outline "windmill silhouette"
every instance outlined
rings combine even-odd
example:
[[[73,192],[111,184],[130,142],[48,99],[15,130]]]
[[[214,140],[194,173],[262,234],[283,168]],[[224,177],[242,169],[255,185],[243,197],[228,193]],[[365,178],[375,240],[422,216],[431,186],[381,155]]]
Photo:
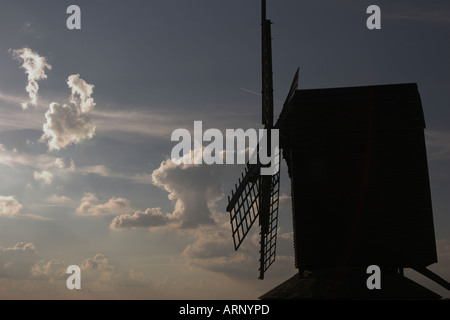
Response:
[[[424,133],[425,123],[420,96],[416,83],[323,89],[298,90],[299,68],[296,73],[278,120],[273,124],[273,93],[271,35],[271,21],[266,18],[266,1],[262,0],[262,123],[270,136],[271,129],[280,130],[280,148],[286,161],[291,182],[295,261],[299,273],[291,283],[302,279],[304,275],[317,272],[320,282],[327,284],[318,290],[316,297],[425,298],[436,299],[437,295],[403,276],[403,268],[411,268],[449,289],[449,283],[426,268],[437,261],[436,249]],[[240,246],[257,219],[260,227],[259,279],[264,279],[264,274],[275,261],[280,187],[280,169],[271,175],[260,175],[261,163],[249,161],[233,190],[226,209],[229,213],[235,250]],[[382,292],[366,290],[366,268],[374,263],[384,271]],[[285,287],[295,287],[298,295],[305,283],[296,284],[288,283]],[[280,155],[275,152],[275,167],[280,165]],[[258,147],[253,156],[259,158]]]

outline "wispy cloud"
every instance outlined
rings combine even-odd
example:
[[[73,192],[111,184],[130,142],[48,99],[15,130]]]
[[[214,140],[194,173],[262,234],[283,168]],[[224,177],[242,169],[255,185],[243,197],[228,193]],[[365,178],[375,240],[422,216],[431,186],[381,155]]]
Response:
[[[54,194],[47,198],[47,201],[51,202],[51,203],[63,205],[73,204],[74,202],[72,199],[68,197],[63,195],[59,196],[55,194]]]
[[[60,157],[56,157],[46,154],[34,154],[21,152],[14,150],[9,150],[3,146],[0,149],[0,164],[6,165],[10,167],[23,166],[29,167],[42,170],[46,170],[50,168],[55,168],[60,170],[73,171],[74,167],[73,161],[66,165],[64,160]]]
[[[27,21],[26,21],[23,26],[23,30],[30,35],[37,39],[41,39],[42,38],[42,34],[36,30],[33,26],[31,22]]]
[[[25,48],[14,50],[10,49],[9,51],[12,55],[14,59],[22,61],[22,67],[27,75],[28,83],[26,87],[26,91],[28,92],[30,100],[32,105],[37,106],[39,86],[37,80],[47,79],[46,70],[51,70],[52,66],[46,62],[46,58],[41,56],[35,52],[30,49],[25,47]],[[28,107],[27,103],[21,103],[22,109],[27,109]]]
[[[122,179],[130,181],[139,184],[152,184],[152,177],[151,173],[137,173],[133,174],[127,173],[116,172],[110,169],[104,165],[93,165],[91,166],[81,166],[74,169],[74,172],[79,173],[85,175],[90,174],[94,174],[103,177]]]
[[[400,5],[402,4],[395,5],[389,10],[382,11],[383,18],[391,19],[406,20],[425,22],[432,23],[442,23],[446,24],[450,23],[450,7],[446,2],[445,4],[432,2],[422,2],[420,6],[408,3],[407,5]]]
[[[129,110],[125,111],[117,110],[110,110],[106,111],[102,110],[94,110],[92,113],[92,117],[99,131],[106,132],[128,133],[160,138],[169,139],[173,130],[180,127],[182,122],[179,116],[171,114],[170,115],[147,110]]]

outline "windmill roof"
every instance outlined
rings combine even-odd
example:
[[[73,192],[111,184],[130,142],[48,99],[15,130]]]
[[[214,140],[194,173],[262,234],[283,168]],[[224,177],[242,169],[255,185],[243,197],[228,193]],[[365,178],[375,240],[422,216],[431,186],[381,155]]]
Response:
[[[425,128],[425,123],[420,96],[416,83],[407,83],[405,84],[397,84],[318,89],[306,89],[296,90],[294,95],[289,104],[284,106],[276,126],[281,130],[288,129],[301,132],[315,130],[326,132],[365,131],[369,128],[379,130],[388,130],[394,128],[405,128],[416,127]],[[320,122],[320,128],[316,127]]]

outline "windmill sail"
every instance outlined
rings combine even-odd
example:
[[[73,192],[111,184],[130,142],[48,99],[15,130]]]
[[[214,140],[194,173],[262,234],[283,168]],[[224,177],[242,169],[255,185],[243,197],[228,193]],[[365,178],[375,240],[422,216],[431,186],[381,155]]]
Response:
[[[235,189],[232,193],[232,197],[228,199],[228,205],[226,209],[230,214],[230,221],[232,228],[232,232],[235,250],[237,250],[243,241],[259,214],[259,199],[260,191],[258,175],[259,175],[260,165],[252,165],[245,168],[245,175],[242,173],[242,179],[239,179],[239,185],[235,185]]]
[[[278,220],[279,196],[280,171],[278,173],[272,176],[271,188],[270,205],[270,210],[268,220],[267,231],[263,233],[263,228],[261,228],[261,238],[260,243],[261,247],[260,256],[260,269],[259,267],[260,275],[260,279],[264,279],[264,274],[271,265],[275,260],[276,254],[277,224]]]

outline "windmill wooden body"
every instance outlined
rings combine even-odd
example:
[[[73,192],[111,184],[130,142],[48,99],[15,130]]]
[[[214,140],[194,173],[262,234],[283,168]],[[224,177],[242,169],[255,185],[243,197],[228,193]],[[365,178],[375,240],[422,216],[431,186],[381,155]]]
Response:
[[[418,292],[416,296],[437,297],[423,288],[407,289],[412,284],[403,280],[403,268],[413,268],[448,288],[448,283],[425,268],[437,261],[430,188],[424,134],[425,122],[418,88],[415,83],[324,89],[298,90],[299,69],[296,73],[278,121],[273,125],[273,97],[270,34],[270,20],[265,19],[265,0],[262,4],[262,77],[263,123],[266,129],[278,128],[280,135],[280,147],[287,164],[291,185],[295,262],[301,279],[303,271],[340,270],[358,270],[356,286],[344,294],[367,293],[364,270],[371,265],[377,265],[394,276],[389,283],[393,297],[401,297],[402,292]],[[229,214],[236,251],[258,217],[261,229],[260,279],[275,260],[280,172],[268,177],[259,175],[259,165],[247,165],[245,172],[232,192],[227,209]],[[333,273],[331,281],[342,281],[342,274]],[[353,286],[352,276],[344,285]],[[374,293],[376,297],[385,298],[389,296]]]

